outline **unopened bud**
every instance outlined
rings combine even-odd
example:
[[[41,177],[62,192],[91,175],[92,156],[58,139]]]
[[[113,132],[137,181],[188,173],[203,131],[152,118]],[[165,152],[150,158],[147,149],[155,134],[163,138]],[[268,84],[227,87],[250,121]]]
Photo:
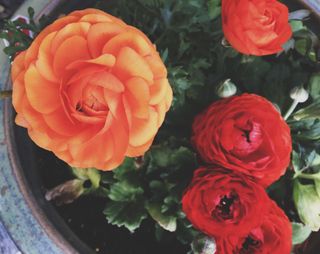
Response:
[[[84,190],[83,184],[84,182],[83,180],[75,179],[74,180],[70,180],[62,184],[57,186],[50,190],[46,192],[45,197],[47,201],[54,201],[58,206],[71,203],[81,196],[83,194]]]
[[[227,79],[218,85],[216,92],[219,97],[223,98],[227,98],[232,96],[236,94],[237,90],[237,88],[234,83],[231,82],[231,79]]]
[[[309,93],[302,87],[295,87],[291,90],[290,95],[290,97],[294,100],[300,103],[302,103],[308,100],[309,96]]]

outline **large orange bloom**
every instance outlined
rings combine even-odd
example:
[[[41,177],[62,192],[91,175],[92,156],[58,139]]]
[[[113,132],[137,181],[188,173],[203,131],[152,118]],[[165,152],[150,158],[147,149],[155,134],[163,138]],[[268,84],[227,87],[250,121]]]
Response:
[[[144,154],[151,144],[171,104],[172,98],[172,91],[167,79],[167,71],[155,47],[142,32],[118,19],[101,11],[93,9],[88,9],[80,11],[76,11],[67,16],[59,19],[43,30],[28,49],[18,55],[12,66],[13,94],[13,104],[17,112],[16,123],[28,129],[29,135],[36,144],[43,148],[54,152],[57,156],[71,165],[84,168],[93,167],[104,170],[110,170],[121,164],[125,156],[135,157]]]

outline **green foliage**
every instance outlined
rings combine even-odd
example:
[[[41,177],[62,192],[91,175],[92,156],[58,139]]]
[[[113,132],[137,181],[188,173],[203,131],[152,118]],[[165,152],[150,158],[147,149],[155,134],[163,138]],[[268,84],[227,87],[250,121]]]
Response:
[[[18,19],[14,21],[8,20],[4,22],[3,29],[0,34],[0,38],[7,40],[10,45],[4,48],[4,52],[12,59],[16,56],[16,54],[28,48],[36,36],[42,29],[46,24],[46,18],[44,17],[41,18],[38,25],[34,20],[34,12],[33,8],[29,7],[28,11],[29,19],[29,23],[25,23]],[[23,31],[28,30],[33,33],[33,37],[31,37]]]
[[[310,235],[312,231],[311,230],[308,226],[303,225],[302,223],[298,223],[294,222],[293,224],[292,222],[292,227],[293,231],[292,240],[293,245],[295,245],[303,243]]]
[[[320,99],[319,99],[317,100],[316,100],[310,105],[300,110],[294,114],[294,116],[295,120],[299,121],[303,120],[320,119]]]
[[[313,231],[318,231],[320,228],[320,197],[317,192],[313,184],[300,184],[299,180],[295,180],[293,196],[296,208],[298,212],[300,218],[302,222],[306,225]]]
[[[309,89],[310,95],[311,95],[313,99],[318,99],[320,96],[320,73],[318,72],[314,74],[313,74],[310,79],[309,84]]]
[[[112,172],[103,172],[101,178],[101,184],[105,184],[108,188],[107,197],[108,201],[104,212],[109,223],[119,226],[123,226],[132,232],[140,226],[141,222],[149,216],[155,221],[155,229],[160,240],[167,234],[159,233],[163,230],[176,233],[178,237],[185,241],[185,225],[188,224],[181,209],[180,201],[184,190],[188,184],[197,165],[195,155],[189,148],[182,146],[177,147],[174,138],[169,138],[169,140],[154,146],[143,158],[127,158],[122,165]],[[181,235],[178,233],[182,231]]]
[[[143,203],[137,202],[108,202],[105,210],[104,211],[104,215],[105,213],[107,219],[110,224],[120,226],[118,227],[125,226],[130,232],[134,232],[140,225],[142,221],[146,218],[146,214],[144,208]]]

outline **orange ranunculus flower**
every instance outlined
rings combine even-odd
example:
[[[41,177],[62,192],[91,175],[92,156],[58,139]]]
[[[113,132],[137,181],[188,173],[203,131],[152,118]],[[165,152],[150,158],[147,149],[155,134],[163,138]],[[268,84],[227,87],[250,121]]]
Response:
[[[12,66],[13,94],[13,104],[17,112],[16,123],[26,128],[32,140],[41,147],[54,152],[56,156],[73,166],[80,167],[93,167],[104,170],[110,170],[120,165],[126,156],[132,157],[142,155],[148,150],[171,104],[172,98],[172,90],[167,79],[167,71],[155,47],[143,33],[137,29],[126,24],[119,19],[96,9],[87,9],[80,11],[76,11],[56,21],[42,31],[27,50],[19,54]]]
[[[274,54],[283,50],[282,46],[290,39],[292,32],[290,25],[288,21],[289,17],[289,12],[287,6],[276,0],[222,0],[222,19],[224,35],[228,41],[235,49],[244,54],[261,56]]]

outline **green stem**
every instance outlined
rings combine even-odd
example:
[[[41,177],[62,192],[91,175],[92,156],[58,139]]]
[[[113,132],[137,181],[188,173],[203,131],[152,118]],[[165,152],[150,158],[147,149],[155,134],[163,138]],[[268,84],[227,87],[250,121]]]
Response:
[[[12,97],[12,90],[7,90],[3,91],[0,91],[0,99],[3,99]]]
[[[301,173],[298,177],[300,178],[312,180],[320,180],[320,173],[313,174],[309,174]]]
[[[284,117],[284,120],[287,120],[294,111],[297,106],[299,103],[299,101],[298,100],[294,100],[292,104],[286,113]]]

